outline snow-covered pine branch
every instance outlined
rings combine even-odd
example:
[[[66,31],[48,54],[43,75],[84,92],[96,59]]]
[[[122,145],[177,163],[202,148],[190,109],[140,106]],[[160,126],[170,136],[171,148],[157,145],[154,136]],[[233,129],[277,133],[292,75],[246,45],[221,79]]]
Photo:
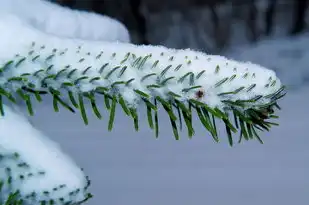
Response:
[[[92,12],[73,10],[61,6],[46,0],[0,0],[0,11],[3,16],[6,13],[12,14],[27,22],[29,24],[46,33],[62,37],[73,38],[77,38],[89,40],[130,42],[129,32],[123,24],[116,20],[110,17],[97,14]]]
[[[1,37],[0,50],[1,75],[0,79],[1,95],[11,98],[9,93],[17,92],[22,95],[28,106],[30,113],[32,113],[30,98],[34,95],[40,101],[40,94],[49,93],[54,97],[54,103],[56,111],[59,103],[72,111],[79,109],[86,124],[87,120],[84,105],[84,100],[90,100],[95,113],[100,119],[101,115],[96,107],[95,98],[96,93],[104,95],[110,113],[109,130],[113,125],[116,104],[120,104],[126,114],[134,119],[135,128],[138,129],[137,105],[143,103],[147,106],[149,126],[158,134],[157,113],[157,103],[161,104],[170,117],[175,137],[179,139],[176,121],[180,121],[182,115],[190,137],[194,134],[191,115],[193,110],[197,112],[199,119],[215,140],[219,141],[215,123],[215,119],[221,119],[225,124],[230,144],[233,144],[232,133],[241,130],[241,136],[246,139],[259,138],[255,129],[267,130],[274,124],[265,120],[276,116],[272,115],[274,108],[278,107],[277,100],[284,95],[284,88],[273,71],[251,63],[238,62],[219,56],[208,55],[190,50],[176,50],[155,46],[139,46],[122,43],[99,42],[60,38],[43,33],[29,26],[13,16],[7,15],[0,20]],[[73,105],[66,104],[61,98],[68,95]],[[235,120],[234,126],[230,120],[232,114]],[[175,107],[179,114],[174,113]],[[153,122],[153,112],[156,116]]]
[[[62,152],[58,145],[53,142],[43,134],[30,125],[26,118],[7,106],[4,106],[5,112],[5,116],[0,117],[0,128],[1,132],[0,137],[0,204],[6,204],[10,205],[19,204],[11,198],[11,202],[5,203],[12,193],[17,193],[15,196],[17,200],[23,199],[23,205],[58,204],[73,204],[86,200],[92,195],[88,195],[87,190],[89,186],[89,180],[70,158]]]

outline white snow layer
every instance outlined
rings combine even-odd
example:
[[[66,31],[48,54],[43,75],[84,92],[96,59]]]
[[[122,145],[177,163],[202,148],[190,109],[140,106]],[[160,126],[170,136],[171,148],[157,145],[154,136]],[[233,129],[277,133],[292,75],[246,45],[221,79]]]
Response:
[[[248,100],[260,95],[264,96],[274,93],[281,87],[281,83],[274,72],[258,65],[230,60],[220,56],[207,55],[203,53],[190,50],[177,50],[154,46],[137,46],[129,44],[119,43],[84,41],[73,39],[64,39],[53,36],[47,35],[29,26],[13,16],[6,15],[0,18],[0,26],[1,32],[0,47],[5,49],[0,49],[0,61],[2,65],[10,60],[23,61],[17,68],[11,69],[4,75],[3,84],[10,77],[15,77],[27,72],[32,73],[41,69],[53,66],[50,74],[55,74],[66,67],[68,72],[76,68],[74,75],[76,79],[84,75],[86,69],[88,79],[80,82],[79,89],[83,91],[90,91],[99,86],[110,87],[114,82],[133,80],[129,86],[118,86],[120,92],[128,103],[133,104],[141,97],[133,91],[137,89],[154,96],[156,95],[166,98],[169,91],[181,95],[182,100],[195,97],[196,88],[183,93],[183,90],[199,84],[206,95],[200,100],[213,107],[220,107],[221,100]],[[176,77],[167,81],[166,86],[152,90],[148,89],[148,85],[159,83],[170,77]],[[194,75],[194,84],[190,85],[189,75],[182,83],[177,82],[190,71]],[[237,94],[229,95],[218,95],[222,93],[234,91],[243,87]],[[33,78],[33,83],[40,87],[41,79]],[[100,77],[93,83],[89,83],[89,79]],[[143,80],[143,76],[153,73],[154,75]],[[269,103],[263,97],[258,103]],[[60,86],[59,81],[55,81],[53,86]],[[69,80],[66,76],[63,80]],[[110,73],[113,69],[116,72]],[[201,77],[197,78],[200,73]]]
[[[60,6],[54,3],[44,0],[0,0],[0,12],[13,14],[35,27],[47,33],[61,37],[74,38],[89,40],[115,41],[126,42],[130,42],[129,32],[123,24],[112,18],[90,12],[74,10]]]
[[[0,128],[1,132],[0,137],[0,152],[2,157],[18,153],[19,159],[11,159],[2,158],[0,161],[0,180],[6,181],[5,169],[10,168],[12,172],[11,174],[13,178],[12,183],[13,189],[19,189],[23,197],[35,191],[38,200],[54,199],[58,199],[62,197],[65,201],[80,201],[85,198],[84,187],[86,186],[87,180],[82,172],[70,158],[61,151],[60,147],[35,128],[30,125],[27,119],[7,106],[4,105],[5,115],[0,117]],[[78,189],[81,190],[73,196],[69,196],[69,193]],[[27,168],[17,165],[24,162],[27,164]],[[42,191],[48,191],[49,193],[48,198]],[[26,178],[22,180],[19,178],[22,174]],[[32,172],[32,177],[26,177]],[[54,187],[59,189],[57,191],[53,191]],[[2,198],[4,198],[5,193],[2,192]],[[60,185],[66,185],[62,188],[59,188]],[[31,204],[35,205],[38,201],[31,203]],[[39,174],[39,172],[44,172],[44,174]]]

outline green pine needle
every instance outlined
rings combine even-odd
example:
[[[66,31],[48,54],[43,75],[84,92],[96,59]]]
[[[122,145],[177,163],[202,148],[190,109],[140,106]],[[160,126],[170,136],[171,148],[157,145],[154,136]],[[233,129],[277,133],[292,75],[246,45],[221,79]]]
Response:
[[[5,112],[4,111],[3,104],[2,95],[0,95],[0,112],[1,116],[4,116]]]
[[[74,107],[78,109],[79,107],[77,101],[75,99],[74,95],[72,91],[68,91],[68,95],[71,102]]]
[[[84,94],[85,98],[86,96],[90,101],[93,112],[98,119],[102,119],[102,116],[99,111],[96,104],[94,92],[90,92],[92,93],[88,93]]]
[[[104,100],[107,111],[108,109],[109,111],[111,107],[110,102],[110,96],[108,94],[104,94]]]
[[[177,125],[175,121],[176,120],[173,120],[170,116],[170,121],[172,126],[173,132],[174,135],[176,140],[179,140],[180,139],[178,131]]]
[[[152,110],[150,106],[146,106],[147,112],[147,117],[149,126],[152,130],[154,127],[152,115]]]
[[[155,136],[157,139],[159,134],[159,130],[158,115],[158,111],[157,110],[153,111],[155,112],[154,121],[155,119]],[[154,99],[154,105],[157,106],[157,101],[158,100]]]
[[[79,107],[81,113],[82,117],[82,118],[85,124],[88,125],[88,120],[86,112],[84,105],[83,99],[83,95],[81,94],[78,95]]]
[[[137,132],[139,129],[139,122],[138,115],[136,109],[137,108],[131,108],[129,109],[134,122],[134,127]]]
[[[112,100],[112,105],[110,111],[110,115],[108,125],[108,131],[111,131],[113,127],[114,124],[115,114],[117,102],[116,96],[114,96]]]
[[[118,101],[126,115],[129,116],[130,116],[130,111],[127,105],[126,104],[126,103],[121,95],[119,95],[119,97]]]

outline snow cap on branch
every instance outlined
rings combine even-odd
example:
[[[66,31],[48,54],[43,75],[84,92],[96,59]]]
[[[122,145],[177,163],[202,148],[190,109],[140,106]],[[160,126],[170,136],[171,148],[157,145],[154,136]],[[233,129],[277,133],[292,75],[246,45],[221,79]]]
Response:
[[[263,118],[273,113],[273,107],[277,105],[276,101],[284,95],[284,88],[274,72],[263,67],[250,63],[233,61],[221,56],[214,56],[190,50],[177,50],[156,46],[139,46],[121,43],[116,43],[85,41],[73,39],[63,39],[45,34],[27,25],[15,18],[0,19],[0,27],[3,31],[0,46],[7,49],[0,50],[0,62],[2,66],[2,75],[0,79],[3,88],[8,92],[16,92],[21,89],[50,92],[59,101],[62,91],[69,94],[73,105],[78,108],[77,104],[74,99],[73,93],[78,95],[79,103],[83,104],[83,97],[88,98],[95,105],[95,94],[103,94],[108,100],[112,100],[114,107],[118,101],[122,106],[125,112],[136,120],[138,116],[129,113],[127,107],[134,110],[138,104],[142,103],[156,111],[157,107],[152,101],[159,101],[170,116],[174,131],[176,128],[175,122],[177,119],[173,113],[172,107],[181,108],[185,115],[191,115],[184,105],[189,103],[189,107],[194,107],[198,112],[204,109],[225,122],[232,131],[236,131],[229,121],[228,112],[232,111],[236,118],[240,118],[244,121],[253,125],[260,123]],[[80,109],[85,122],[88,123],[81,104]],[[208,129],[215,136],[216,132],[207,125]],[[111,116],[114,116],[115,109],[111,109]],[[93,111],[99,116],[96,107]],[[266,116],[258,116],[264,114],[268,110]],[[259,126],[266,127],[265,123]]]

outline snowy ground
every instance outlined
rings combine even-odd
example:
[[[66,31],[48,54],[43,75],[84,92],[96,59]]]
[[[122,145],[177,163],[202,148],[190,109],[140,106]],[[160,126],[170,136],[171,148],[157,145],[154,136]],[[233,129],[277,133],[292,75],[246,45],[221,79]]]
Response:
[[[309,139],[307,135],[309,106],[309,87],[302,79],[308,78],[309,54],[305,49],[305,42],[302,37],[293,45],[290,40],[276,42],[265,42],[253,49],[245,48],[243,56],[240,49],[235,56],[263,64],[280,66],[279,76],[289,84],[294,86],[285,98],[281,101],[282,109],[279,120],[280,126],[275,128],[269,133],[262,134],[265,144],[261,145],[257,142],[248,142],[230,148],[225,140],[220,144],[215,144],[201,126],[196,124],[196,136],[191,140],[187,140],[185,132],[181,141],[174,141],[167,116],[162,112],[160,116],[161,133],[158,141],[154,138],[146,123],[145,115],[141,115],[141,130],[137,134],[133,129],[133,123],[119,111],[116,117],[115,129],[112,133],[107,132],[107,116],[101,121],[91,118],[89,127],[84,126],[80,117],[67,112],[56,113],[52,112],[52,104],[48,102],[35,107],[37,113],[33,119],[34,123],[48,135],[61,144],[66,151],[73,157],[92,179],[92,190],[95,197],[87,204],[94,205],[100,205],[104,204],[113,205],[197,205],[201,204],[222,205],[289,205],[293,204],[302,205],[307,205],[309,201],[309,166]],[[298,49],[302,58],[283,55],[279,56],[278,52],[288,49]],[[302,74],[295,77],[299,69],[303,69]],[[221,138],[225,138],[224,131]]]

